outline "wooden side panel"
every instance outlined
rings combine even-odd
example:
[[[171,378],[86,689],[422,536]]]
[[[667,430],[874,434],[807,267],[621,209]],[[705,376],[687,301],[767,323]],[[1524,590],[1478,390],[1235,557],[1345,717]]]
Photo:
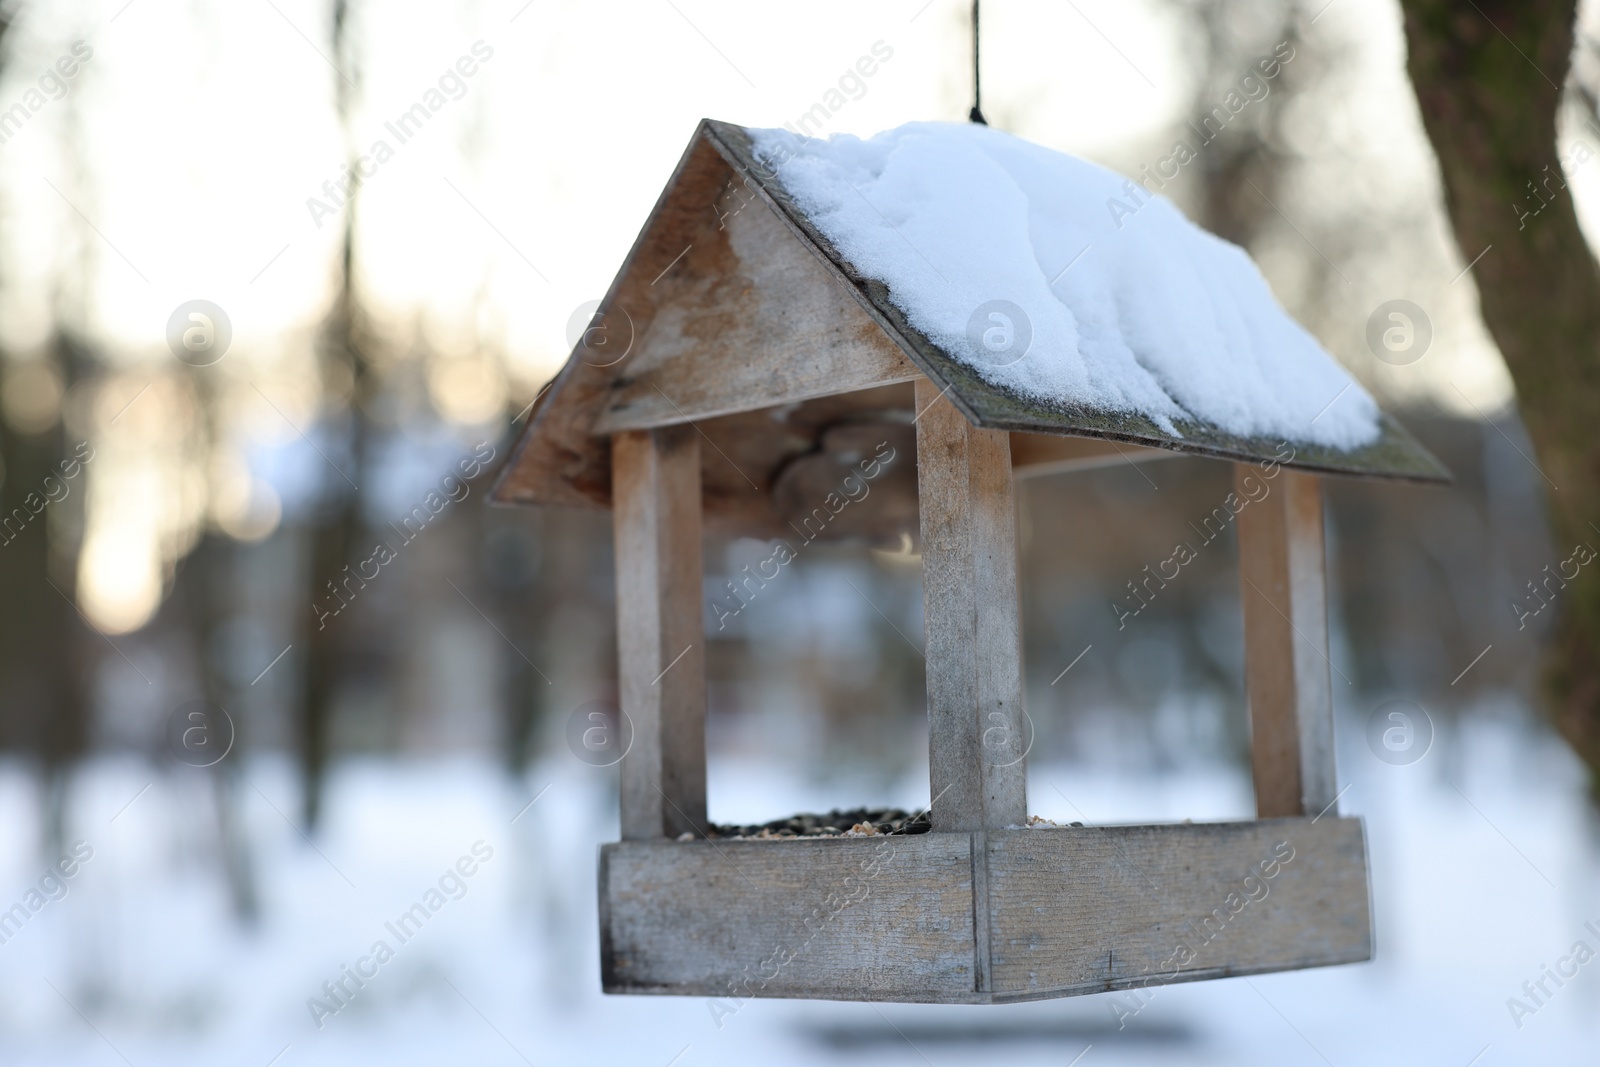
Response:
[[[1289,819],[1229,824],[1103,827],[993,832],[988,833],[992,989],[995,1000],[1027,999],[1359,961],[1371,958],[1372,945],[1364,835],[1359,819]]]
[[[1039,829],[818,841],[627,841],[603,846],[600,863],[602,977],[605,991],[725,997],[731,1006],[753,996],[993,1004],[1360,961],[1372,958],[1372,940],[1364,832],[1359,819],[1327,818],[1216,824]],[[974,911],[988,932],[981,952],[975,951]],[[988,872],[985,893],[971,876],[976,861]]]
[[[969,836],[962,833],[840,840],[765,842],[622,842],[603,846],[600,867],[602,978],[606,992],[696,995],[741,1000],[750,996],[951,1002],[975,1000],[973,966],[973,907]]]
[[[678,281],[675,301],[660,307],[618,372],[594,429],[597,434],[675,424],[914,379],[922,375],[864,311],[852,293],[837,283],[821,260],[799,242],[767,203],[737,187],[722,200],[735,209],[725,216],[726,273]],[[745,206],[740,193],[753,199]]]
[[[930,735],[931,817],[937,831],[971,831],[1019,825],[1026,821],[1023,707],[1017,585],[1015,524],[1009,435],[975,427],[925,378],[916,382],[918,471],[926,643],[925,648]]]
[[[613,439],[614,542],[617,588],[620,692],[622,708],[633,724],[633,744],[620,764],[622,837],[626,840],[674,837],[683,832],[702,832],[706,824],[705,689],[702,584],[700,437],[692,427],[622,433]]]
[[[1265,818],[1320,814],[1333,804],[1337,795],[1328,635],[1324,535],[1320,481],[1317,475],[1284,469],[1265,497],[1245,507],[1237,518],[1246,654],[1246,684],[1251,722],[1253,772],[1259,817]],[[1264,482],[1251,475],[1254,466],[1235,465],[1235,479],[1240,497],[1257,497]]]

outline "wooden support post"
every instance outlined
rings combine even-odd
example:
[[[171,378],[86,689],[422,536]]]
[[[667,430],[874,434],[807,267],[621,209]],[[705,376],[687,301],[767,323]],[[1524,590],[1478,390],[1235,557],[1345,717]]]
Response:
[[[1253,773],[1258,817],[1318,816],[1333,805],[1337,794],[1328,637],[1323,513],[1320,480],[1315,474],[1281,468],[1273,480],[1253,465],[1235,464],[1235,485],[1238,498],[1247,502],[1237,519],[1246,660],[1246,685],[1251,725]]]
[[[1020,825],[1026,821],[1025,784],[1026,719],[1023,707],[1013,484],[1008,433],[976,428],[925,378],[916,381],[917,447],[930,740],[930,767],[933,829],[940,831],[978,831]]]
[[[620,705],[634,727],[631,748],[621,762],[621,835],[624,841],[675,837],[684,832],[703,833],[706,827],[705,680],[702,606],[701,469],[698,431],[689,425],[617,434],[612,437],[614,543],[617,581]]]

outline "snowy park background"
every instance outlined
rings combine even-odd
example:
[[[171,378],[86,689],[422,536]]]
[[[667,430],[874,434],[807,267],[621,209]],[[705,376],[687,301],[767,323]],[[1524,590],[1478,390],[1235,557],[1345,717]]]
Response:
[[[1378,952],[1367,965],[1166,987],[1119,1030],[1116,996],[983,1008],[750,1001],[729,1017],[701,1000],[600,995],[594,877],[598,845],[616,837],[615,772],[577,761],[563,738],[573,710],[612,694],[615,654],[608,517],[486,509],[481,476],[317,637],[331,576],[320,549],[341,521],[367,533],[405,514],[470,455],[506,456],[528,405],[568,353],[701,116],[777,128],[824,107],[827,133],[868,134],[912,120],[962,120],[970,103],[968,4],[951,0],[759,5],[703,0],[355,3],[338,42],[329,0],[9,3],[0,108],[26,100],[41,74],[82,40],[93,55],[0,146],[0,407],[7,501],[40,448],[94,450],[35,538],[0,548],[0,914],[19,902],[30,916],[0,944],[0,1063],[113,1065],[857,1063],[1521,1064],[1590,1058],[1600,1036],[1600,964],[1559,985],[1544,976],[1600,923],[1600,825],[1586,772],[1537,710],[1552,612],[1518,618],[1527,583],[1573,552],[1553,542],[1508,378],[1442,214],[1438,175],[1406,81],[1398,7],[1389,0],[1001,0],[985,7],[984,110],[994,126],[1132,175],[1170,155],[1174,138],[1290,36],[1296,59],[1166,193],[1190,217],[1249,246],[1280,302],[1457,475],[1449,490],[1329,481],[1328,500],[1342,811],[1366,818]],[[1238,586],[1231,533],[1123,629],[1111,606],[1232,484],[1226,465],[1188,458],[1037,479],[1019,493],[1032,813],[1089,824],[1250,817]],[[928,803],[920,587],[914,558],[822,545],[748,606],[709,648],[711,817],[740,822],[867,804]],[[492,852],[340,1012],[316,1025],[309,1004],[478,843]],[[384,159],[350,206],[324,190],[463,55],[481,60],[427,127]],[[233,345],[214,367],[179,364],[164,333],[174,308],[201,297],[227,310]],[[175,713],[200,697],[225,705],[237,736],[215,767],[184,766],[170,743]],[[1422,359],[1394,366],[1368,347],[1369,316],[1395,298],[1425,308],[1433,338]],[[1432,728],[1425,755],[1395,766],[1368,742],[1375,714],[1408,700]],[[1584,222],[1600,203],[1600,140],[1573,121],[1560,150]],[[767,545],[707,541],[707,599]],[[888,49],[873,76],[840,90],[842,73]],[[1544,980],[1536,1012],[1514,1018],[1508,1002]],[[62,856],[83,855],[65,880],[47,874]],[[1240,173],[1271,196],[1240,199]]]
[[[107,758],[87,767],[72,789],[72,832],[95,848],[64,899],[49,906],[0,952],[0,1053],[9,1064],[153,1064],[290,1064],[571,1063],[683,1064],[958,1063],[979,1055],[1025,1064],[1091,1064],[1377,1063],[1504,1064],[1551,1062],[1595,1047],[1600,985],[1587,968],[1518,1029],[1504,1003],[1588,934],[1583,923],[1600,920],[1596,828],[1576,762],[1514,709],[1486,708],[1462,721],[1419,765],[1380,764],[1364,747],[1344,746],[1345,808],[1367,819],[1379,950],[1372,964],[1163,988],[1121,1031],[1109,995],[997,1008],[751,1001],[720,1017],[703,998],[617,998],[598,993],[594,872],[598,843],[614,837],[614,805],[607,775],[570,759],[541,762],[516,781],[480,759],[351,761],[334,778],[330,821],[313,848],[284,819],[295,792],[284,761],[265,759],[247,766],[244,817],[258,846],[267,906],[259,928],[243,932],[229,915],[226,886],[208,858],[216,844],[202,776],[159,773],[140,760]],[[1248,778],[1213,766],[1152,775],[1062,762],[1030,768],[1036,810],[1059,819],[1108,822],[1249,816]],[[779,761],[714,763],[713,811],[808,811],[842,797],[926,798],[923,782],[807,781]],[[383,924],[407,908],[479,839],[495,849],[468,884],[320,1030],[305,1003],[385,932]],[[12,833],[0,862],[0,882],[15,896],[40,877],[37,841]],[[0,782],[13,825],[33,813],[33,783],[12,767]]]

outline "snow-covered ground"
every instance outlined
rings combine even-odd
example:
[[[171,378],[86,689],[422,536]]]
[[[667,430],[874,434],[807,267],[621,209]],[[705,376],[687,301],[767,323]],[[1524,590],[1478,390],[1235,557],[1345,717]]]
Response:
[[[1357,729],[1343,731],[1344,809],[1367,817],[1379,951],[1370,965],[1166,987],[1119,1033],[1107,996],[994,1008],[753,1001],[719,1023],[703,999],[605,997],[598,992],[594,891],[595,846],[614,835],[609,774],[567,759],[547,761],[516,782],[488,761],[347,762],[333,775],[325,832],[309,843],[290,824],[296,793],[289,763],[265,758],[243,766],[239,791],[262,899],[262,922],[252,933],[234,923],[216,853],[216,819],[209,778],[124,757],[98,760],[77,775],[67,802],[67,846],[82,840],[71,878],[47,877],[37,835],[38,783],[19,765],[0,765],[0,909],[45,900],[0,949],[0,1064],[198,1065],[623,1063],[633,1065],[1004,1062],[1019,1064],[1482,1064],[1593,1062],[1600,1033],[1600,964],[1582,965],[1562,986],[1543,975],[1600,925],[1595,835],[1576,762],[1554,742],[1508,720],[1480,718],[1442,736],[1415,766],[1385,766],[1367,752]],[[1237,817],[1249,809],[1248,783],[1231,771],[1138,775],[1083,766],[1032,767],[1033,811],[1060,819],[1118,820]],[[722,761],[713,766],[713,817],[775,815],[850,798],[850,782],[807,783],[777,765]],[[348,965],[376,973],[319,1029],[307,1004]],[[433,889],[445,903],[402,944],[386,926]],[[1517,1025],[1506,1003],[1543,978],[1550,995]],[[885,799],[915,803],[926,788],[905,781]],[[378,939],[398,948],[382,962],[369,958]]]

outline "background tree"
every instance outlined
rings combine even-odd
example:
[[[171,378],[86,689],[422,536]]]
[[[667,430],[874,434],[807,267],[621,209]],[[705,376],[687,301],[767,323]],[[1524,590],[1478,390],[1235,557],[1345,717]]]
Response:
[[[1572,57],[1576,0],[1483,0],[1465,5],[1445,0],[1403,0],[1410,71],[1425,127],[1439,160],[1450,218],[1463,258],[1474,263],[1482,315],[1514,378],[1521,413],[1536,450],[1559,547],[1600,540],[1600,366],[1600,271],[1579,226],[1557,154],[1557,128]],[[1561,594],[1565,614],[1550,678],[1556,727],[1593,770],[1600,773],[1600,567],[1585,567]]]
[[[66,837],[66,791],[71,770],[88,745],[90,676],[95,659],[87,643],[93,639],[74,603],[86,476],[74,453],[80,442],[70,439],[63,416],[72,386],[92,376],[97,360],[92,342],[71,326],[58,325],[39,352],[0,354],[0,538],[0,657],[0,747],[20,749],[39,761],[44,787],[42,842],[53,855]],[[54,294],[57,324],[81,321],[85,294],[81,286],[61,284]],[[13,63],[15,7],[0,6],[0,73]],[[82,133],[69,104],[65,141],[75,151]],[[85,275],[91,254],[84,245],[76,264]],[[76,478],[63,479],[64,470],[76,470]]]
[[[311,543],[306,616],[307,651],[299,724],[303,779],[303,819],[314,828],[321,814],[322,787],[329,753],[333,713],[340,683],[340,667],[346,652],[340,627],[314,626],[313,604],[332,603],[329,583],[335,581],[351,557],[362,531],[362,499],[358,486],[364,482],[372,437],[367,416],[377,388],[370,355],[373,344],[357,291],[355,183],[360,152],[353,127],[361,74],[352,28],[353,10],[347,0],[335,0],[332,15],[332,44],[339,67],[335,74],[335,107],[345,138],[352,183],[342,214],[343,230],[336,292],[317,345],[325,409],[322,417],[347,447],[336,451],[334,461],[345,471],[324,470],[322,504],[308,534]],[[330,408],[343,401],[343,412]]]

